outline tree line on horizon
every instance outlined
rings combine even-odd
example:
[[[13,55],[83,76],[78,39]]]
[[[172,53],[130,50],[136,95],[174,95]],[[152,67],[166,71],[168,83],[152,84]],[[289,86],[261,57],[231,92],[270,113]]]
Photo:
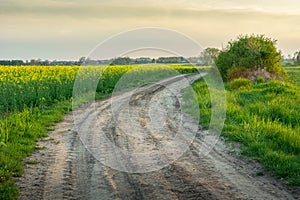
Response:
[[[31,59],[30,61],[26,60],[27,61],[19,60],[0,60],[0,65],[5,66],[57,66],[64,65],[62,66],[87,65],[119,65],[140,64],[163,63],[201,63],[201,61],[200,57],[192,57],[188,58],[180,57],[168,57],[150,58],[146,57],[136,58],[124,57],[120,57],[104,60],[93,60],[88,58],[82,57],[77,61],[59,61],[55,60],[53,61],[37,59]],[[207,61],[202,64],[207,64]]]
[[[217,49],[219,48],[214,48],[208,47],[201,52],[199,56],[192,57],[186,58],[178,56],[164,57],[155,58],[143,57],[137,58],[123,57],[119,57],[110,59],[102,60],[93,60],[89,58],[83,57],[76,61],[60,60],[61,61],[55,60],[51,61],[47,60],[37,59],[26,60],[26,61],[18,59],[16,60],[0,60],[0,65],[3,66],[70,66],[93,65],[119,65],[142,64],[149,64],[153,63],[164,64],[174,64],[178,63],[187,64],[191,63],[196,65],[209,66],[214,64],[216,59],[220,54],[223,50]],[[289,55],[286,57],[282,56],[281,60],[285,65],[289,66],[294,65],[300,65],[300,50],[294,53],[293,56]]]

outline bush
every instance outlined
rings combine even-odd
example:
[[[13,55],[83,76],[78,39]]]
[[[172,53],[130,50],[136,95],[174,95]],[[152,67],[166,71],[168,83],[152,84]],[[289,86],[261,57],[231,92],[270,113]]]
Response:
[[[229,88],[233,90],[242,89],[248,89],[252,87],[253,86],[253,82],[250,80],[243,78],[237,78],[239,79],[234,79],[233,81],[228,84]]]
[[[233,69],[231,69],[228,71],[227,80],[230,81],[231,81],[238,78],[244,78],[246,77],[242,77],[242,74],[247,72],[249,70],[245,67],[237,67]]]
[[[250,69],[254,68],[261,69],[266,69],[270,73],[281,77],[285,76],[285,72],[281,65],[281,52],[277,50],[275,46],[276,40],[268,38],[263,35],[253,35],[249,36],[240,36],[237,40],[230,42],[225,50],[223,50],[215,60],[215,64],[216,64],[224,80],[227,80],[229,71],[241,66]]]

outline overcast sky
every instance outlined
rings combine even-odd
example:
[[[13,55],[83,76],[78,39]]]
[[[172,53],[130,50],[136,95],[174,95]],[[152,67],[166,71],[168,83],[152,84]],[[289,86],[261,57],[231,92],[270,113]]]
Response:
[[[263,34],[278,40],[278,47],[286,54],[292,54],[300,49],[300,0],[174,0],[57,0],[0,0],[0,59],[28,59],[32,58],[51,59],[64,59],[77,60],[80,56],[85,56],[99,43],[113,35],[131,29],[145,27],[161,27],[175,30],[194,38],[203,48],[210,47],[221,48],[222,44],[225,46],[229,40],[236,38],[239,34]],[[126,42],[119,45],[126,45]]]

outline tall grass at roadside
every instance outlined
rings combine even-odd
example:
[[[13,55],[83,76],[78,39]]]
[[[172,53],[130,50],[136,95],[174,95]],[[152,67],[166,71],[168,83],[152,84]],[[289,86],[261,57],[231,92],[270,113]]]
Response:
[[[17,188],[15,187],[14,183],[15,181],[10,177],[18,177],[22,175],[23,170],[23,166],[21,162],[23,158],[28,156],[37,148],[36,143],[39,138],[47,136],[47,127],[52,126],[56,122],[61,121],[62,115],[71,110],[71,101],[63,101],[55,104],[55,106],[42,109],[35,108],[29,109],[25,109],[21,112],[13,113],[6,118],[0,121],[0,131],[9,134],[6,139],[5,143],[1,141],[0,148],[0,199],[16,199],[19,193]]]
[[[284,82],[276,81],[271,81],[266,83],[246,84],[248,87],[228,87],[232,85],[227,84],[227,114],[225,124],[222,133],[223,136],[229,140],[239,142],[241,146],[243,154],[249,156],[263,164],[267,170],[271,171],[276,177],[284,178],[294,185],[300,185],[300,105],[300,87],[288,81]],[[208,128],[210,120],[210,112],[211,106],[208,91],[205,82],[202,80],[192,85],[198,97],[200,112],[200,124],[204,127]],[[240,81],[242,85],[246,82]]]

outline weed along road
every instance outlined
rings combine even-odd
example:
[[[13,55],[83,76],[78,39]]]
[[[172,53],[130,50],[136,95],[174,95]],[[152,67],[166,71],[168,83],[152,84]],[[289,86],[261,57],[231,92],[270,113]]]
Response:
[[[43,147],[25,160],[34,160],[38,162],[34,165],[29,165],[25,168],[24,175],[16,180],[21,192],[19,199],[100,199],[106,200],[113,199],[271,199],[295,199],[280,183],[267,175],[263,176],[257,176],[256,172],[260,169],[259,165],[250,161],[242,160],[219,140],[209,154],[204,156],[199,155],[205,137],[211,137],[194,122],[193,118],[183,113],[182,98],[177,94],[191,83],[205,74],[199,74],[191,76],[181,75],[135,89],[137,90],[114,95],[110,98],[90,103],[79,108],[64,117],[64,120],[55,126],[55,130],[49,133],[49,137],[40,141],[39,145]]]

